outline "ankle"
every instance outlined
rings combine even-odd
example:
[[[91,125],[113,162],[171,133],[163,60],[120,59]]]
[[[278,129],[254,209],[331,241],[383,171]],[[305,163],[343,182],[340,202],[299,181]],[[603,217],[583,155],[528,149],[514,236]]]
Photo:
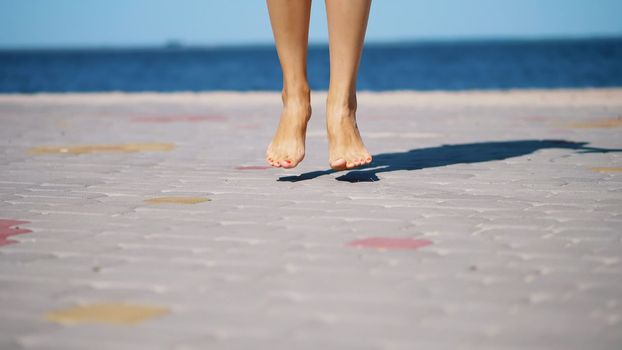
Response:
[[[286,106],[290,105],[295,106],[310,106],[310,90],[307,84],[298,86],[294,87],[284,87],[282,91],[282,97],[283,105]]]
[[[333,92],[329,91],[327,98],[327,109],[328,115],[340,116],[344,116],[351,115],[355,114],[357,107],[357,100],[355,92],[349,93],[345,93]]]

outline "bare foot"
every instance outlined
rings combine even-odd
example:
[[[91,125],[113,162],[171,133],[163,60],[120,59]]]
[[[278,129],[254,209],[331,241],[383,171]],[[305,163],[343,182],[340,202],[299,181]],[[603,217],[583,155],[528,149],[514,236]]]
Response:
[[[327,126],[329,145],[329,162],[332,169],[337,170],[342,170],[351,169],[363,165],[371,163],[372,157],[363,144],[356,121],[356,102],[344,104],[333,103],[327,102]]]
[[[307,92],[302,98],[289,98],[283,93],[283,108],[279,124],[275,134],[266,152],[266,158],[269,164],[275,167],[292,168],[296,166],[303,160],[305,153],[305,140],[307,124],[311,115],[311,111],[309,95]]]

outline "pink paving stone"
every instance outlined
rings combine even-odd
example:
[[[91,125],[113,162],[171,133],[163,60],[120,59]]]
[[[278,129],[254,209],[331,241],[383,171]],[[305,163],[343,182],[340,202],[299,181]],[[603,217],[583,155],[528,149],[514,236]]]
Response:
[[[197,115],[176,115],[174,116],[144,116],[131,118],[133,122],[148,123],[163,123],[186,122],[193,122],[216,121],[223,121],[227,118],[217,115],[203,115],[205,116]]]
[[[30,222],[26,221],[21,221],[9,219],[0,219],[0,246],[17,243],[17,241],[7,239],[10,236],[27,233],[33,232],[30,230],[18,228],[13,228],[11,227],[21,224],[25,224]]]
[[[427,246],[433,244],[433,242],[428,240],[411,238],[397,238],[375,237],[368,238],[359,240],[355,240],[348,243],[347,246],[354,247],[370,248],[385,249],[416,249]]]
[[[271,166],[239,166],[234,169],[241,170],[264,170],[272,168]]]
[[[367,116],[363,117],[366,119],[373,120],[383,120],[400,119],[404,118],[404,115],[369,115],[371,116]]]

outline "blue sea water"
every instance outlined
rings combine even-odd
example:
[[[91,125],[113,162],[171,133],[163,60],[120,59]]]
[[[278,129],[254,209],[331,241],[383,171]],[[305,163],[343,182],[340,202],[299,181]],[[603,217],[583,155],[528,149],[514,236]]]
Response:
[[[476,41],[413,42],[366,45],[361,64],[358,83],[359,90],[457,90],[480,89],[622,87],[622,38],[607,39]],[[281,90],[281,74],[274,46],[250,46],[245,47],[201,48],[190,47],[114,49],[0,50],[0,93],[143,91],[170,92],[174,91],[255,90]],[[309,51],[308,75],[312,89],[327,90],[329,74],[329,59],[327,46],[310,46]]]

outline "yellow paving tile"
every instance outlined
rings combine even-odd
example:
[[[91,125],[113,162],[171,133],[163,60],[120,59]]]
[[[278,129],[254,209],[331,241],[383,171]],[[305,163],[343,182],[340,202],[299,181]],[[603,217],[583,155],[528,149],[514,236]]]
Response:
[[[153,318],[169,313],[169,309],[164,307],[128,304],[124,303],[98,303],[96,304],[88,304],[50,312],[43,317],[47,320],[58,323],[72,325],[70,324],[100,323],[120,325],[134,325]]]
[[[173,149],[175,145],[168,143],[142,143],[140,144],[110,144],[88,145],[60,146],[44,146],[31,148],[28,153],[37,155],[42,154],[75,154],[98,153],[121,153],[144,152],[169,151]]]
[[[584,122],[578,123],[569,124],[568,126],[574,128],[611,128],[618,127],[622,126],[622,118],[614,118],[612,119],[603,119]]]
[[[596,168],[591,168],[592,171],[599,172],[622,172],[622,167],[594,167]]]
[[[167,197],[157,197],[145,200],[146,203],[153,204],[195,204],[210,201],[210,198],[200,197],[192,197],[172,196]]]

